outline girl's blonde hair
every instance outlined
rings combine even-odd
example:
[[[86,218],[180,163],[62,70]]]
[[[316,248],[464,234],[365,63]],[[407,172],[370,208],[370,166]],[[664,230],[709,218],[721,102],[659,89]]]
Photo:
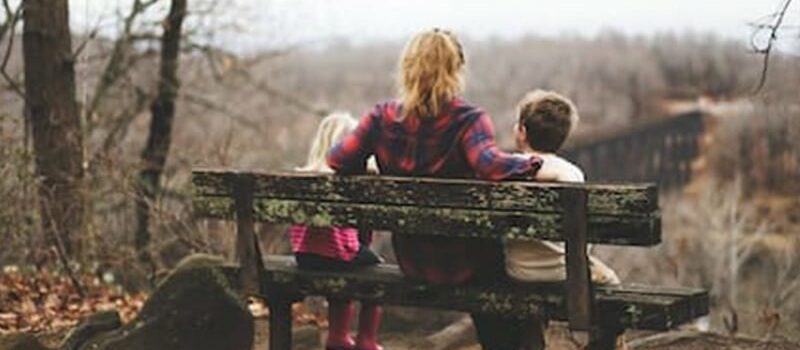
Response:
[[[305,165],[295,169],[296,171],[333,173],[333,170],[327,165],[326,156],[329,150],[343,139],[345,135],[353,131],[356,127],[358,122],[351,114],[343,112],[336,112],[324,117],[318,128],[311,145],[308,155],[307,161]]]
[[[398,82],[404,110],[402,117],[411,116],[422,118],[434,118],[439,115],[445,105],[463,92],[465,59],[462,45],[452,32],[436,29],[417,34],[407,44],[400,58]]]

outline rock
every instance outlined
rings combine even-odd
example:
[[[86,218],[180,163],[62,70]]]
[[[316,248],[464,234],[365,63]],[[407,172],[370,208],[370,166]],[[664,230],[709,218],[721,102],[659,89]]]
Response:
[[[244,350],[251,350],[254,332],[253,319],[245,303],[230,284],[223,268],[223,259],[206,255],[193,255],[183,260],[174,271],[155,290],[135,320],[121,328],[108,332],[104,332],[79,345],[79,350]]]
[[[46,347],[37,340],[34,336],[26,334],[19,334],[21,335],[0,336],[0,350],[51,350]]]
[[[96,335],[118,329],[123,326],[119,314],[115,311],[108,311],[95,314],[80,322],[80,324],[69,333],[60,348],[62,350],[77,350],[83,344]]]

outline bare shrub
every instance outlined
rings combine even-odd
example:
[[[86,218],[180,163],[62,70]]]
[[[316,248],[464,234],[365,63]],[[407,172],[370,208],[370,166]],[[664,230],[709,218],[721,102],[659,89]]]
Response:
[[[796,335],[791,331],[800,321],[800,303],[796,299],[795,290],[800,282],[800,262],[797,255],[800,240],[783,232],[779,232],[761,216],[757,206],[743,192],[741,179],[733,182],[712,184],[694,196],[671,196],[663,201],[664,241],[657,249],[641,250],[599,247],[600,254],[609,258],[611,266],[618,268],[624,282],[637,282],[657,285],[694,286],[709,289],[712,296],[711,329],[733,333],[740,332],[759,336],[777,334],[788,336]]]
[[[742,177],[744,188],[748,191],[766,190],[778,193],[800,193],[800,152],[800,106],[790,102],[764,100],[759,103],[753,112],[720,118],[712,135],[713,139],[708,156],[710,165],[715,177],[728,181],[737,176]]]
[[[34,248],[41,244],[41,237],[36,236],[38,217],[35,203],[37,181],[33,169],[33,154],[25,147],[21,136],[22,122],[21,118],[0,113],[0,196],[3,200],[0,210],[0,239],[3,247],[0,251],[0,265],[33,259]]]

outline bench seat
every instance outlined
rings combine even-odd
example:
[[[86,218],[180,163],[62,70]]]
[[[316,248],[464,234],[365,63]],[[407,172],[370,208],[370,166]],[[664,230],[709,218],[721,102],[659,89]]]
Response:
[[[292,256],[269,255],[265,257],[262,281],[266,290],[289,296],[296,300],[314,295],[344,297],[356,299],[381,301],[386,304],[474,312],[499,313],[510,315],[524,316],[538,313],[554,320],[567,320],[566,296],[563,283],[548,283],[504,284],[493,286],[461,285],[457,286],[433,286],[406,280],[396,265],[386,264],[355,270],[351,272],[322,272],[299,270]],[[618,286],[595,286],[596,317],[598,323],[613,319],[626,329],[666,330],[704,315],[708,314],[709,298],[707,291],[690,288],[671,288],[636,285]]]

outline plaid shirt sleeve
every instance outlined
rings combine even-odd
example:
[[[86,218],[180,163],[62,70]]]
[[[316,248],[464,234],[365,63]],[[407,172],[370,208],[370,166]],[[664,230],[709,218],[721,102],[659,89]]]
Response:
[[[374,152],[375,137],[379,134],[378,126],[379,118],[381,118],[381,106],[377,106],[373,111],[362,117],[356,129],[351,133],[344,137],[342,141],[331,149],[327,155],[327,162],[330,167],[338,173],[349,174],[362,174],[366,173],[366,164],[367,160]]]
[[[468,161],[472,168],[476,170],[479,178],[489,180],[520,179],[532,179],[541,166],[543,159],[533,156],[514,155],[501,151],[496,145],[493,125],[487,113],[483,112],[464,134],[461,141]]]

